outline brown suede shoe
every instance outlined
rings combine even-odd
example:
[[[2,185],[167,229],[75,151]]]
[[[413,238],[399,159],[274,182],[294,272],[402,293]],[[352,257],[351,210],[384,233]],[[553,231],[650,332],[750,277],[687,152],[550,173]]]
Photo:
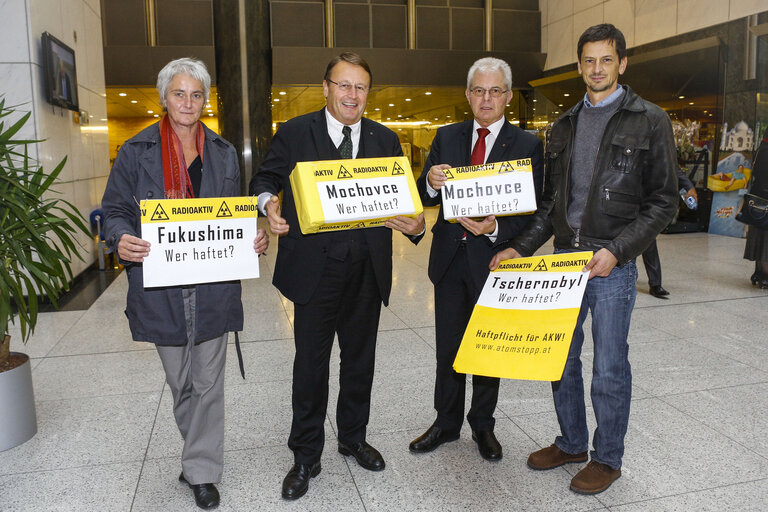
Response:
[[[592,460],[589,464],[575,475],[571,481],[570,489],[576,493],[589,495],[599,493],[609,488],[613,482],[621,476],[621,469],[615,470],[609,466]]]
[[[563,451],[554,444],[546,448],[541,449],[530,454],[527,460],[527,464],[531,469],[538,470],[547,470],[555,468],[567,463],[578,463],[587,461],[587,452],[583,452],[578,454],[570,454]]]

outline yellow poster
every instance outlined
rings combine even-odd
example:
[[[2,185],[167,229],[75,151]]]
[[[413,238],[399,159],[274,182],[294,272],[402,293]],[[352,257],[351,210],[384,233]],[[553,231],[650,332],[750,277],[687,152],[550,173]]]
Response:
[[[400,215],[416,218],[423,209],[407,157],[396,157],[352,159],[330,161],[298,162],[289,177],[294,196],[301,230],[303,234],[380,226],[390,218]]]
[[[592,252],[577,252],[515,259],[503,261],[497,270],[490,273],[471,316],[454,363],[455,372],[514,379],[556,381],[561,378],[589,274],[582,270],[592,256]]]

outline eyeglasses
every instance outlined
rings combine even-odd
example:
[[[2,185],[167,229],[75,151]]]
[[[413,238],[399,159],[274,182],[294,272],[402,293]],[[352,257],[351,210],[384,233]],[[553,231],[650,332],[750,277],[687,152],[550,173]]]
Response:
[[[365,94],[371,89],[367,86],[362,84],[352,84],[348,82],[336,82],[327,78],[327,81],[334,84],[343,92],[350,92],[353,86],[359,94]]]
[[[499,87],[495,87],[488,89],[480,87],[475,87],[470,89],[471,94],[475,96],[480,97],[485,96],[486,93],[489,93],[491,97],[495,98],[499,97],[509,91],[507,90],[503,90]]]

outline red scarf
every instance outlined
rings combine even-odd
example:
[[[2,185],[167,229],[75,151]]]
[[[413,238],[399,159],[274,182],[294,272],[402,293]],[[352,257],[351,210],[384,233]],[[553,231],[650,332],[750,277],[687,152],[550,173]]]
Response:
[[[182,145],[166,115],[159,120],[160,136],[162,151],[162,160],[166,198],[172,199],[195,198],[194,192],[188,173]],[[204,131],[202,123],[198,121],[196,146],[202,162],[203,157],[204,139]]]

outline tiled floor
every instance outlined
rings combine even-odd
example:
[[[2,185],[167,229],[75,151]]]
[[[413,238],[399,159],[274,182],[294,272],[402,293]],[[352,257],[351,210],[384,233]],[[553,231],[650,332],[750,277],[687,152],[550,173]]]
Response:
[[[633,401],[622,476],[607,492],[588,498],[568,491],[569,479],[580,468],[576,466],[535,473],[524,465],[528,453],[553,441],[558,428],[547,382],[503,381],[497,413],[497,435],[504,447],[504,460],[493,464],[480,459],[467,427],[460,440],[421,457],[409,453],[406,445],[433,421],[434,331],[432,287],[426,276],[429,236],[416,248],[400,235],[395,236],[395,274],[391,306],[382,312],[369,441],[384,454],[388,469],[379,473],[367,472],[335,451],[335,395],[339,384],[332,379],[323,470],[304,498],[292,503],[280,499],[280,484],[293,459],[286,443],[290,422],[293,307],[269,284],[277,244],[262,261],[262,278],[244,283],[246,325],[242,336],[247,380],[240,379],[233,349],[228,361],[225,475],[221,484],[222,510],[350,511],[635,510],[767,510],[768,498],[768,293],[749,286],[752,264],[742,259],[744,240],[696,233],[660,236],[659,243],[669,300],[651,298],[642,269],[630,340],[634,378]],[[23,350],[32,355],[39,430],[33,440],[0,454],[0,511],[163,511],[196,510],[189,490],[177,482],[181,441],[172,418],[170,396],[157,355],[151,345],[132,342],[123,313],[127,281],[121,275],[88,310],[43,314],[35,336]],[[589,367],[592,346],[586,342],[584,358]],[[336,362],[330,374],[339,375]]]

